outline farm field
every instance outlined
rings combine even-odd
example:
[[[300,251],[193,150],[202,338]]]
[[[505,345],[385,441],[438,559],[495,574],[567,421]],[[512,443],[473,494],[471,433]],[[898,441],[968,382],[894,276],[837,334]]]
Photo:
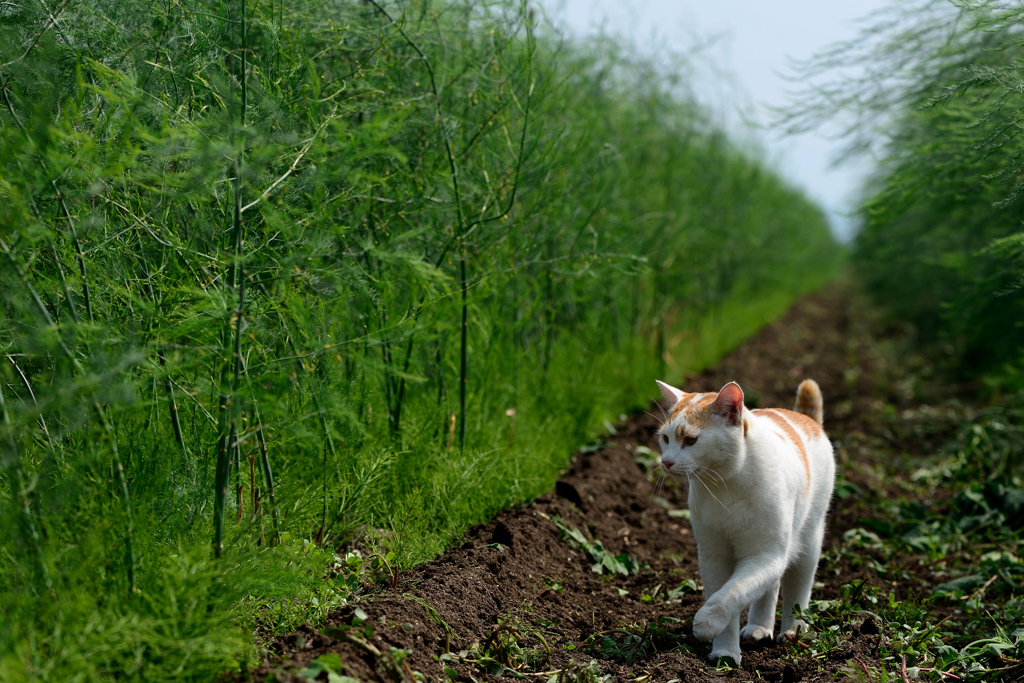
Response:
[[[874,155],[849,243],[837,239],[825,209],[786,176],[765,148],[695,96],[697,54],[652,52],[611,35],[571,36],[523,0],[170,0],[158,6],[142,0],[0,1],[0,682],[275,680],[597,683],[707,680],[1024,681],[1024,565],[1019,537],[1024,524],[1024,242],[1018,214],[1024,186],[1023,8],[1005,1],[908,0],[865,23],[861,40],[832,47],[800,67],[807,86],[773,124],[796,134],[839,122],[850,150]],[[706,391],[739,380],[751,407],[788,406],[803,377],[820,382],[839,474],[815,601],[804,614],[817,636],[747,648],[739,669],[709,664],[690,627],[702,593],[684,489],[657,480],[655,379]]]
[[[475,523],[551,489],[574,448],[651,396],[653,377],[706,366],[840,270],[843,257],[821,209],[777,173],[756,149],[737,141],[655,60],[609,38],[571,42],[523,4],[506,0],[308,3],[194,0],[167,3],[70,1],[51,9],[42,3],[0,4],[0,558],[0,681],[206,680],[259,663],[261,638],[284,634],[347,603],[360,580],[331,570],[336,554],[354,545],[368,550],[367,564],[405,570],[443,554]]]
[[[710,646],[693,638],[689,623],[702,602],[694,539],[687,523],[685,488],[644,475],[657,457],[658,414],[639,413],[576,453],[553,492],[512,507],[468,531],[461,544],[434,561],[393,575],[380,571],[352,605],[329,615],[325,629],[307,627],[268,643],[269,656],[251,679],[308,680],[324,667],[363,680],[412,680],[421,673],[429,679],[579,681],[767,681],[901,680],[903,666],[914,679],[935,680],[940,669],[949,680],[1016,681],[1024,672],[1018,644],[1024,605],[1013,594],[1021,569],[1016,534],[990,502],[997,498],[963,481],[944,481],[937,469],[964,455],[981,456],[987,430],[999,429],[991,411],[973,401],[970,387],[952,387],[931,372],[932,363],[910,349],[906,330],[886,325],[846,281],[800,299],[788,312],[709,369],[686,379],[687,390],[711,391],[735,379],[755,406],[789,406],[799,379],[815,377],[825,394],[825,426],[838,449],[838,484],[809,619],[818,633],[793,644],[746,644],[741,669],[716,668],[705,659]]]

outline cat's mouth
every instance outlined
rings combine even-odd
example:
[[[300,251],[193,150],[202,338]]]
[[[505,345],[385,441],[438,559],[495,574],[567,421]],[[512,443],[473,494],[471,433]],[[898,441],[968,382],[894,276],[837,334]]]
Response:
[[[662,472],[674,478],[681,479],[690,476],[691,472],[684,466],[678,466],[678,463],[666,464],[663,460],[660,465]]]

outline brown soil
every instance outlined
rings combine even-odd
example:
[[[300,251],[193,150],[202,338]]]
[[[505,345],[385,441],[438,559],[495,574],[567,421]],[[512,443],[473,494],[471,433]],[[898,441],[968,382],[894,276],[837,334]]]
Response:
[[[599,451],[577,453],[553,493],[501,512],[491,522],[468,530],[463,544],[435,560],[399,575],[397,589],[382,588],[358,601],[375,629],[368,642],[383,652],[390,646],[411,650],[407,665],[433,682],[447,679],[439,654],[492,646],[500,625],[515,632],[522,648],[535,651],[540,660],[523,669],[529,679],[546,683],[552,672],[594,660],[617,681],[681,682],[722,680],[831,681],[851,661],[877,667],[877,629],[870,623],[852,629],[844,646],[825,657],[811,658],[792,645],[745,644],[741,669],[717,670],[706,658],[710,646],[692,637],[691,620],[704,600],[699,593],[668,594],[688,578],[699,584],[696,546],[687,521],[678,511],[686,509],[686,490],[668,481],[660,490],[644,471],[642,445],[658,453],[654,435],[660,420],[649,413],[633,416]],[[826,400],[826,428],[836,444],[840,472],[864,493],[835,501],[825,548],[835,545],[846,531],[879,514],[869,501],[909,495],[895,472],[905,472],[908,459],[926,455],[949,436],[957,414],[956,406],[933,407],[932,397],[920,395],[930,369],[918,359],[901,353],[900,330],[886,330],[840,285],[801,299],[783,318],[760,332],[711,369],[689,377],[683,388],[710,392],[735,379],[745,390],[748,407],[790,407],[798,381],[809,376],[818,381]],[[347,674],[363,681],[390,681],[377,656],[335,631],[341,641],[307,627],[276,642],[279,657],[254,672],[253,680],[300,680],[294,672],[327,652],[339,653]],[[563,538],[552,517],[601,541],[611,554],[628,553],[642,563],[639,573],[626,577],[592,572],[593,561]],[[825,555],[818,573],[817,598],[836,597],[841,586],[855,579],[880,580],[866,565]],[[635,652],[611,657],[599,647],[606,636],[620,642],[630,632],[642,639]],[[467,662],[448,662],[458,681],[498,681],[497,677]],[[355,606],[333,613],[328,623],[340,626],[352,623]],[[901,598],[930,579],[923,575],[894,588]]]

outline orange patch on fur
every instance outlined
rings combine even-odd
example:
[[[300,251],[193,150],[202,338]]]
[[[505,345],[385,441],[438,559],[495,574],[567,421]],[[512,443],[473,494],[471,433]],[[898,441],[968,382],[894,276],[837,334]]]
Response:
[[[781,409],[761,409],[752,411],[756,415],[768,418],[779,427],[797,449],[805,468],[807,479],[805,486],[805,494],[809,491],[810,477],[810,467],[805,445],[803,440],[791,421],[799,417],[818,426],[812,419],[792,411]]]
[[[809,379],[805,379],[798,387],[794,410],[809,417],[820,425],[823,423],[823,400],[820,388],[814,380]]]
[[[699,411],[707,405],[715,400],[717,394],[711,393],[684,393],[673,409],[668,421],[669,422],[676,419],[682,413],[687,413],[687,419],[691,419]]]
[[[683,393],[682,397],[679,400],[674,407],[669,417],[669,421],[670,421],[687,408],[693,396],[693,393]]]
[[[677,442],[682,443],[685,437],[687,436],[684,425],[678,425],[676,429],[676,438]]]
[[[710,393],[695,397],[691,404],[685,412],[687,423],[699,429],[707,428],[711,422],[714,414],[709,408],[711,404],[716,400],[718,394]]]
[[[673,420],[681,414],[685,414],[685,418],[688,423],[698,428],[703,428],[707,426],[712,416],[712,412],[707,409],[717,398],[717,393],[688,393],[683,395],[676,405],[671,414],[668,421]]]
[[[824,431],[819,423],[813,418],[805,414],[789,410],[779,409],[791,423],[809,439],[821,437],[825,436]]]
[[[717,399],[717,394],[712,393],[708,393],[702,395],[695,403],[694,409],[699,410],[707,407]]]

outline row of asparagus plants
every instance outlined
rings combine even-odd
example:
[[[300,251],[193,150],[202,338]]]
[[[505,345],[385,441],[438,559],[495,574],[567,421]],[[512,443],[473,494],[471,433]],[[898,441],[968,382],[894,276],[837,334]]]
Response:
[[[571,451],[607,419],[647,401],[656,374],[678,375],[710,359],[834,272],[838,253],[821,212],[750,152],[731,142],[661,68],[609,39],[567,43],[528,4],[502,0],[367,2],[65,0],[0,6],[0,454],[0,609],[0,680],[208,678],[259,656],[252,643],[324,613],[348,591],[330,569],[334,552],[353,546],[393,553],[399,568],[433,557],[474,521],[549,489]]]

